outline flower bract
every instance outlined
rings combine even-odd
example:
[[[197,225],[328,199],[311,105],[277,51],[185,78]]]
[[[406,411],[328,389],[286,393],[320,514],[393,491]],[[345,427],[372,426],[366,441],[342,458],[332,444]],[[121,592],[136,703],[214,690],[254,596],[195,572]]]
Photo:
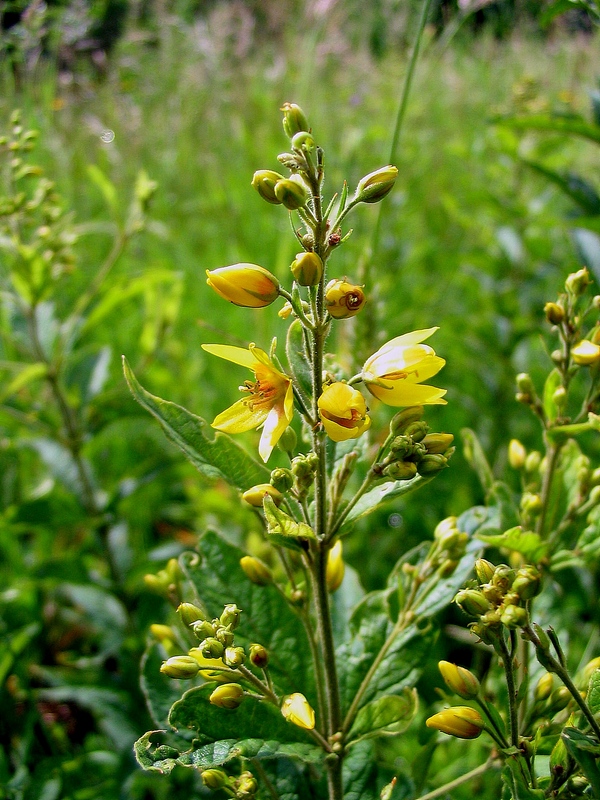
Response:
[[[335,382],[325,388],[318,401],[319,412],[322,423],[328,436],[335,442],[341,442],[352,438],[356,438],[369,429],[371,422],[370,418],[367,414],[367,408],[365,400],[361,393],[347,384],[340,382]]]
[[[263,461],[267,461],[273,449],[293,417],[293,388],[291,379],[277,369],[266,352],[251,343],[247,349],[226,345],[202,345],[203,349],[212,354],[250,369],[255,374],[255,381],[247,381],[239,388],[248,395],[239,400],[216,417],[212,424],[213,428],[229,433],[239,433],[262,427],[262,433],[259,444],[259,453]]]
[[[437,327],[415,331],[396,337],[384,345],[364,363],[361,376],[369,391],[384,403],[393,406],[407,406],[431,404],[445,404],[444,396],[446,390],[422,384],[436,374],[445,365],[445,360],[437,356],[431,347],[421,343],[436,331]]]

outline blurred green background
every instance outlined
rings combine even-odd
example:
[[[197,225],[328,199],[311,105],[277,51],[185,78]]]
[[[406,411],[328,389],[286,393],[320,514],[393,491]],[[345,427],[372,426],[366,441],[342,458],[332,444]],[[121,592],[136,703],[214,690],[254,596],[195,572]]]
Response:
[[[130,745],[150,725],[138,686],[138,666],[149,624],[167,620],[168,604],[147,590],[142,575],[159,570],[210,526],[239,542],[258,527],[228,489],[201,479],[130,397],[123,381],[119,357],[125,353],[147,389],[210,419],[236,398],[239,375],[199,349],[206,342],[267,345],[287,330],[274,307],[254,312],[222,303],[206,285],[204,271],[243,260],[263,265],[284,280],[297,248],[283,209],[265,204],[249,184],[255,169],[277,169],[276,155],[287,147],[278,110],[285,100],[301,104],[326,155],[328,193],[389,162],[393,125],[422,4],[406,0],[283,2],[82,0],[70,3],[1,3],[0,134],[8,132],[11,110],[21,108],[23,125],[41,132],[33,159],[54,182],[77,227],[76,268],[61,280],[52,304],[60,321],[95,276],[111,245],[110,232],[122,225],[140,169],[158,184],[145,229],[132,241],[109,274],[101,322],[83,335],[65,386],[83,420],[83,453],[94,477],[99,513],[90,519],[61,453],[46,443],[60,440],[60,419],[54,419],[54,439],[37,426],[49,409],[41,380],[0,398],[0,631],[6,644],[0,659],[0,798],[186,798],[202,792],[193,773],[175,771],[170,777],[142,774],[135,766]],[[481,490],[461,451],[460,429],[474,429],[499,475],[505,467],[507,440],[516,435],[529,449],[540,445],[535,423],[514,398],[514,375],[525,370],[538,377],[548,370],[543,303],[554,298],[566,275],[586,264],[600,281],[600,181],[596,142],[562,132],[521,130],[497,123],[503,115],[552,115],[600,124],[600,66],[595,3],[502,2],[433,3],[397,155],[400,180],[382,208],[380,237],[371,236],[379,207],[360,208],[351,240],[331,260],[331,275],[366,278],[370,301],[363,317],[342,325],[343,335],[330,340],[349,372],[385,340],[414,328],[440,326],[432,344],[448,362],[437,383],[448,388],[448,406],[427,412],[432,429],[454,433],[459,447],[450,468],[419,494],[372,517],[349,538],[345,554],[367,588],[380,588],[395,558],[431,533],[439,520],[483,501]],[[106,370],[102,388],[86,406],[75,397],[85,360],[102,353]],[[3,303],[1,368],[8,383],[15,354],[9,303]],[[386,427],[386,411],[374,408],[375,421]],[[254,449],[257,436],[249,433],[241,439]],[[399,753],[381,751],[392,767]]]

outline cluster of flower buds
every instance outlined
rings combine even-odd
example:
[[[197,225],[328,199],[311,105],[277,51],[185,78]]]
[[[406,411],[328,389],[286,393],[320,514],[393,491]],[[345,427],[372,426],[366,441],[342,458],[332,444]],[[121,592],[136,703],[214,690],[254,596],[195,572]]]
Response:
[[[456,603],[468,614],[478,618],[477,622],[471,624],[471,629],[486,643],[493,644],[497,634],[503,625],[509,628],[517,628],[527,625],[529,621],[526,603],[540,592],[541,576],[537,568],[531,565],[526,565],[518,569],[514,569],[504,564],[496,566],[485,559],[480,559],[474,564],[479,586],[460,590],[455,598]]]
[[[242,499],[249,505],[258,509],[263,508],[264,500],[267,495],[271,498],[277,507],[281,506],[285,496],[289,491],[295,499],[301,500],[305,498],[312,485],[318,460],[314,453],[296,455],[291,462],[291,468],[277,468],[271,471],[270,483],[258,484],[245,491],[242,495]]]
[[[196,637],[200,640],[198,650],[204,658],[217,659],[222,659],[225,665],[234,669],[243,664],[247,658],[243,647],[234,646],[234,630],[238,627],[242,611],[234,604],[225,605],[223,612],[220,617],[210,621],[206,619],[197,619],[188,623]]]
[[[469,538],[468,534],[459,530],[456,517],[452,516],[439,522],[434,531],[434,542],[429,557],[433,567],[438,568],[440,577],[447,577],[453,573],[462,557],[464,556]]]
[[[155,574],[148,574],[144,575],[144,582],[147,588],[174,603],[179,603],[181,596],[181,587],[183,576],[177,559],[173,558],[167,562],[166,567]]]
[[[236,798],[236,800],[253,800],[256,796],[258,789],[258,784],[252,773],[245,771],[238,777],[228,775],[223,769],[217,768],[213,768],[202,771],[201,776],[202,782],[205,787],[215,790],[221,789],[225,789],[230,797]]]
[[[422,476],[432,475],[446,468],[455,449],[452,445],[454,435],[442,433],[428,433],[429,427],[422,418],[424,411],[423,406],[410,406],[397,413],[390,422],[390,443],[384,458],[375,465],[374,471],[383,477],[395,480],[410,480],[418,474]]]

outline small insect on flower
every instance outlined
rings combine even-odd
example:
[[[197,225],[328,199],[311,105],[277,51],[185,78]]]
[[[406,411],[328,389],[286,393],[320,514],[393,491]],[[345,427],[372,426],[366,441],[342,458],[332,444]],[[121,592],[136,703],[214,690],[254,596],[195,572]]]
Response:
[[[431,347],[421,343],[439,329],[434,327],[429,329],[414,331],[395,338],[385,344],[365,362],[361,376],[368,390],[385,404],[393,406],[412,406],[430,404],[445,404],[444,397],[446,390],[422,384],[427,380],[437,374],[445,364],[445,360],[437,356]]]
[[[259,453],[263,461],[267,461],[273,449],[289,424],[293,416],[293,387],[291,379],[277,369],[266,352],[251,343],[248,349],[225,345],[201,345],[205,351],[224,359],[248,368],[255,373],[255,381],[245,381],[240,390],[248,394],[216,417],[212,424],[213,428],[229,433],[240,433],[262,427],[262,433],[259,444]]]

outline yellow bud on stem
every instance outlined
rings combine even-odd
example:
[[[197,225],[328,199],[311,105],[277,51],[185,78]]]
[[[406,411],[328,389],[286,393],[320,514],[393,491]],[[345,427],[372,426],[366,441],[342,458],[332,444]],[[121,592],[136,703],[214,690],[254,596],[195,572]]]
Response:
[[[238,306],[252,308],[260,308],[270,305],[279,297],[279,282],[275,276],[261,266],[249,263],[240,263],[206,272],[208,285],[224,299]]]
[[[315,729],[315,713],[303,694],[299,693],[294,693],[285,698],[281,707],[281,712],[285,719],[299,727],[309,730]]]
[[[473,739],[479,737],[485,726],[485,723],[480,713],[471,707],[458,706],[448,709],[446,709],[434,715],[426,720],[427,727],[433,728],[449,735],[464,739]]]

